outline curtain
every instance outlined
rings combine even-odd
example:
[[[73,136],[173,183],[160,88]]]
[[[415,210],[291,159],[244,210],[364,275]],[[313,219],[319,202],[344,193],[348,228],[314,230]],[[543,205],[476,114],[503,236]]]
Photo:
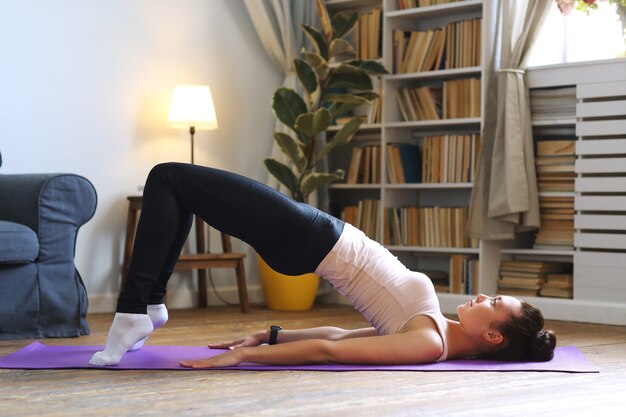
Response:
[[[317,17],[315,1],[311,0],[244,0],[246,8],[261,41],[272,60],[285,75],[283,86],[301,92],[293,64],[293,59],[298,56],[299,51],[305,46],[306,37],[299,26],[304,23],[315,27]],[[272,139],[272,146],[271,157],[289,165],[290,161]],[[268,185],[269,185],[288,194],[287,190],[272,176],[268,175]],[[275,130],[289,133],[289,129],[277,120]]]
[[[515,233],[539,227],[540,223],[538,193],[535,168],[531,119],[527,84],[524,71],[529,52],[553,2],[545,0],[493,0],[482,4],[488,30],[486,51],[489,60],[482,81],[484,85],[483,126],[481,134],[482,144],[470,202],[468,232],[470,236],[486,240],[511,239],[515,237]]]

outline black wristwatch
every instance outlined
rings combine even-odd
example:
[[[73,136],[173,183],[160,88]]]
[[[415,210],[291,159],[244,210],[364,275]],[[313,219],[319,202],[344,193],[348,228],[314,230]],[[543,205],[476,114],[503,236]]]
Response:
[[[269,345],[273,345],[277,344],[277,342],[278,332],[283,329],[279,326],[273,325],[270,328],[270,333],[268,343]]]

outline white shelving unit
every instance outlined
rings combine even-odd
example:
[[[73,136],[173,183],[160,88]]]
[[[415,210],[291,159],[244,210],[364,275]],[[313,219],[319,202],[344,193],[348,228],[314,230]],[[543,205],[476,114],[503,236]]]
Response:
[[[572,262],[574,273],[574,299],[558,299],[539,297],[528,300],[541,308],[547,318],[588,322],[597,322],[622,325],[626,323],[626,59],[610,60],[536,67],[527,71],[528,88],[576,87],[576,117],[535,121],[533,127],[572,127],[578,140],[576,146],[576,176],[575,193],[551,193],[547,195],[573,196],[575,203],[575,226],[574,248],[568,251],[509,248],[500,250],[501,255]]]

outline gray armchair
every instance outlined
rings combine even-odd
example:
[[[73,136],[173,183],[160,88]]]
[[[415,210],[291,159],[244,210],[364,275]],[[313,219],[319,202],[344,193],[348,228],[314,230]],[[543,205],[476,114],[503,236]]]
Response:
[[[97,199],[96,191],[91,183],[83,177],[71,174],[0,174],[0,339],[14,339],[60,337],[74,337],[90,333],[86,318],[88,303],[86,290],[74,263],[76,236],[80,227],[91,219],[95,211]]]

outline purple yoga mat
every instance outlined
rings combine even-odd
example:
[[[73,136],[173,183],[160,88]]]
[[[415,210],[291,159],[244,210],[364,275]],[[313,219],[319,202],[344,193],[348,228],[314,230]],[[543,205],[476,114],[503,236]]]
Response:
[[[117,366],[97,367],[89,365],[88,361],[96,351],[102,350],[103,346],[49,346],[35,342],[17,351],[0,358],[0,368],[13,369],[94,369],[121,370],[192,370],[178,366],[179,360],[190,360],[210,357],[225,351],[218,349],[209,349],[203,346],[145,346],[140,350],[127,353]],[[351,365],[337,364],[285,366],[244,363],[236,367],[222,368],[232,370],[261,370],[344,371],[545,371],[579,373],[599,372],[597,368],[585,358],[576,347],[560,347],[555,350],[554,358],[547,362],[505,362],[478,360],[452,360],[438,363],[414,365]]]

